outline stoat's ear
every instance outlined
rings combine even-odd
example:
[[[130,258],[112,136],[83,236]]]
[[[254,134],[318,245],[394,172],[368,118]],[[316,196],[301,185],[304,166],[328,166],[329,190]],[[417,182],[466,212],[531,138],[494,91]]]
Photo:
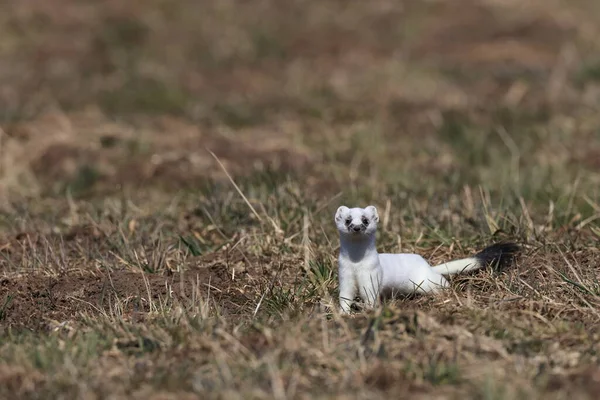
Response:
[[[340,206],[337,210],[335,216],[335,220],[338,221],[339,221],[344,218],[344,217],[349,210],[349,208],[345,206]]]
[[[377,210],[375,206],[369,205],[371,206],[367,206],[365,209],[372,217],[373,221],[378,222],[379,222],[379,218]]]

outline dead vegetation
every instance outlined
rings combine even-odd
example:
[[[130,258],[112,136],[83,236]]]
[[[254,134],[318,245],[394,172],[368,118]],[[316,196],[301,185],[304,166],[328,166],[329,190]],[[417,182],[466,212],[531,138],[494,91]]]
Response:
[[[8,398],[382,398],[593,399],[600,388],[599,334],[600,144],[600,55],[597,42],[600,11],[594,1],[493,1],[489,0],[370,2],[252,0],[246,1],[57,1],[20,0],[0,4],[0,396]],[[519,240],[525,248],[514,267],[500,273],[488,270],[452,279],[452,289],[441,296],[399,299],[375,311],[342,318],[335,309],[337,239],[331,217],[339,204],[377,205],[383,220],[377,243],[381,251],[420,253],[434,263],[468,255],[495,240]]]

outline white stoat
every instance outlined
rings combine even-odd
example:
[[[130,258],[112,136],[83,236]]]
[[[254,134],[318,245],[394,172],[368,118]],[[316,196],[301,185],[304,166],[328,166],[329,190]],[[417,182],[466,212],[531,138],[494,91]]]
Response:
[[[339,274],[339,299],[342,312],[348,313],[357,291],[368,309],[374,307],[381,296],[392,296],[396,294],[433,293],[448,286],[448,282],[444,276],[475,270],[491,263],[506,265],[519,249],[515,243],[500,243],[489,246],[472,257],[452,261],[432,267],[422,256],[415,254],[379,254],[376,249],[375,238],[379,219],[377,209],[373,206],[362,208],[349,208],[341,205],[335,215],[335,221],[340,235]]]

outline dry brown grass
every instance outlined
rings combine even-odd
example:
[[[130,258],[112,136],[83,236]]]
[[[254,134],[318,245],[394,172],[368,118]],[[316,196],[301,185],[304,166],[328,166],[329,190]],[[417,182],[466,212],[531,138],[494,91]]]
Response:
[[[490,0],[370,2],[252,0],[206,2],[23,0],[0,4],[0,398],[362,398],[593,399],[600,389],[599,335],[600,143],[600,55],[597,42],[600,13],[594,1],[502,1]],[[499,273],[488,270],[452,279],[452,289],[440,296],[397,299],[372,312],[342,318],[337,311],[336,233],[331,216],[339,204],[377,205],[383,218],[377,244],[381,251],[420,253],[433,263],[468,255],[485,245],[504,238],[521,242],[524,250],[512,269]]]

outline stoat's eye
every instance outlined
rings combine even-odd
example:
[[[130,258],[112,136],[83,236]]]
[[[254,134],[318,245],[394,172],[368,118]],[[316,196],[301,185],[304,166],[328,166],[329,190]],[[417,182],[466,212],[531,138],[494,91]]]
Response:
[[[369,224],[369,220],[365,217],[362,217],[362,222],[364,225],[368,225]]]
[[[352,220],[351,218],[347,218],[345,221],[346,225],[351,225],[349,224],[353,221]]]

